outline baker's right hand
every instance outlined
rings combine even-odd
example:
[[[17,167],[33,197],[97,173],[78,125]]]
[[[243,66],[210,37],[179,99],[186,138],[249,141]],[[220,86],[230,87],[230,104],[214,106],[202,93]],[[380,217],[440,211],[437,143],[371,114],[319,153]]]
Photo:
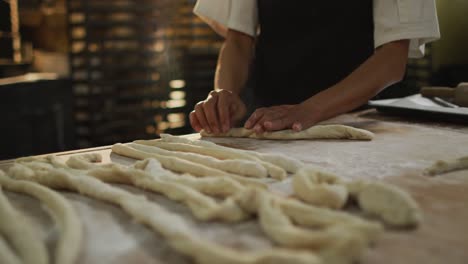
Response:
[[[246,114],[246,107],[238,95],[228,90],[218,90],[210,92],[207,99],[196,104],[195,108],[189,115],[191,126],[198,132],[203,129],[209,133],[213,133],[215,134],[227,132],[232,126],[243,118]]]

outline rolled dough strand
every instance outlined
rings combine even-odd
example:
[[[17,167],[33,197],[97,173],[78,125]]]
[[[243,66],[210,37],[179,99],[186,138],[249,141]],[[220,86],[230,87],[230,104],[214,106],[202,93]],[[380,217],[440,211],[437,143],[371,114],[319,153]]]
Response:
[[[348,192],[346,186],[340,184],[338,176],[323,172],[311,167],[304,167],[295,174],[292,179],[292,184],[295,195],[299,197],[302,200],[313,205],[335,209],[339,209],[343,207],[348,199]]]
[[[308,129],[298,132],[291,130],[286,130],[270,132],[265,132],[261,134],[257,134],[250,130],[243,128],[234,128],[226,133],[218,134],[216,135],[207,133],[203,130],[199,133],[204,137],[244,137],[262,139],[294,140],[299,139],[343,139],[366,140],[372,140],[374,136],[372,132],[365,130],[343,125],[317,125]]]
[[[230,199],[225,199],[222,203],[217,203],[214,199],[203,194],[189,187],[174,182],[157,180],[146,177],[143,173],[135,170],[124,171],[114,166],[114,169],[110,170],[107,168],[89,170],[88,175],[93,176],[99,179],[105,179],[105,182],[113,183],[112,177],[121,177],[124,175],[128,178],[132,185],[143,189],[162,194],[172,200],[181,202],[187,205],[196,218],[204,221],[213,220],[221,220],[231,222],[237,222],[250,217]]]
[[[314,228],[327,228],[336,225],[340,225],[355,229],[365,236],[366,240],[370,243],[375,241],[382,233],[384,229],[380,223],[372,221],[365,220],[353,215],[347,213],[326,208],[322,208],[309,205],[294,199],[281,199],[277,198],[277,200],[285,214],[289,216],[293,221],[299,225]]]
[[[160,148],[154,146],[150,146],[139,144],[131,143],[127,145],[127,146],[143,152],[154,154],[176,157],[178,158],[205,165],[209,167],[217,169],[236,174],[259,178],[264,178],[268,176],[266,169],[259,164],[246,160],[221,160],[214,158],[210,156],[206,156],[194,153],[170,151]]]
[[[400,227],[408,227],[417,226],[422,220],[422,214],[418,205],[409,194],[396,186],[381,182],[359,180],[346,183],[351,196],[357,201],[360,208],[365,212],[377,216],[387,224]]]
[[[245,187],[241,185],[241,184],[226,177],[197,178],[190,175],[181,175],[176,178],[170,180],[187,186],[207,195],[225,198],[229,196],[233,195],[243,190]]]
[[[0,172],[0,184],[6,189],[10,191],[17,192],[32,196],[39,200],[46,205],[49,211],[60,228],[61,234],[58,240],[55,252],[55,263],[72,264],[76,262],[81,246],[83,233],[81,223],[72,205],[63,197],[59,194],[47,188],[35,183],[21,180],[14,180],[5,175]]]
[[[302,247],[314,249],[320,249],[329,246],[332,242],[342,238],[336,234],[331,235],[322,231],[311,231],[295,227],[287,216],[282,211],[280,204],[267,193],[258,191],[256,196],[257,198],[257,209],[259,217],[259,221],[262,228],[273,240],[281,245],[291,247]]]
[[[452,160],[448,160],[446,161],[440,160],[434,163],[432,166],[425,170],[425,174],[432,176],[443,174],[454,171],[463,170],[468,170],[468,156],[464,157]]]
[[[226,177],[218,177],[198,178],[188,174],[178,175],[168,170],[164,169],[156,159],[149,158],[141,161],[138,161],[132,166],[136,169],[146,172],[148,177],[154,177],[160,180],[167,180],[184,185],[207,195],[225,198],[234,194],[238,193],[245,188],[245,187],[236,181]],[[70,168],[79,168],[92,169],[98,167],[93,162],[100,161],[100,159],[98,160],[89,159],[86,155],[77,155],[69,158],[66,163]],[[130,184],[130,181],[125,177],[111,177],[111,180],[116,183]],[[113,164],[101,164],[99,167],[112,168]],[[101,175],[102,179],[105,176]]]
[[[105,182],[112,183],[124,183],[133,185],[140,188],[162,194],[172,200],[181,202],[187,205],[196,218],[203,220],[220,220],[232,222],[243,220],[249,217],[232,199],[227,199],[218,204],[214,199],[203,194],[191,188],[176,182],[172,182],[152,177],[143,171],[130,168],[126,168],[120,165],[116,164],[98,165],[90,163],[87,164],[85,160],[78,157],[80,156],[73,156],[67,161],[67,165],[74,169],[82,170],[86,170],[86,172],[81,171],[77,173],[86,173],[87,175],[95,177]]]
[[[207,195],[221,197],[225,198],[238,193],[247,187],[227,177],[220,177],[198,178],[188,174],[178,175],[168,170],[164,169],[158,161],[152,158],[136,162],[134,165],[135,168],[147,172],[149,176],[158,178],[167,179],[187,186]]]
[[[148,155],[148,153],[142,152],[124,145],[122,144],[114,144],[112,147],[112,151],[120,155],[133,158],[140,159],[144,159],[150,157],[156,159],[167,169],[178,172],[184,173],[188,173],[195,176],[204,177],[214,177],[225,176],[237,181],[242,184],[262,188],[266,188],[266,184],[265,184],[258,180],[245,177],[225,172],[224,171],[208,167],[204,165],[181,159],[174,157],[169,157],[161,155],[155,154]]]
[[[285,170],[275,165],[261,160],[251,155],[245,153],[233,151],[227,151],[224,149],[212,148],[208,148],[200,146],[179,143],[175,143],[165,142],[154,140],[146,141],[142,140],[138,140],[133,142],[134,143],[158,147],[164,149],[172,151],[176,151],[196,153],[213,157],[220,159],[239,159],[255,161],[259,163],[266,168],[270,176],[275,179],[281,180],[286,178],[287,174]]]
[[[256,157],[265,162],[271,163],[276,165],[291,173],[295,173],[301,168],[304,166],[304,163],[294,158],[288,157],[282,154],[274,153],[261,153],[253,151],[248,150],[246,152]]]
[[[132,194],[102,182],[95,178],[83,175],[79,176],[73,175],[63,168],[55,169],[48,166],[38,166],[38,164],[29,164],[27,170],[17,167],[14,176],[19,179],[34,181],[54,188],[58,187],[68,189],[96,199],[105,201],[119,206],[131,216],[142,223],[147,225],[168,240],[169,244],[179,252],[191,257],[201,264],[221,263],[236,264],[292,263],[299,264],[318,264],[322,263],[316,254],[306,251],[274,248],[257,252],[244,252],[221,246],[216,243],[203,239],[191,230],[180,216],[169,212],[155,203],[150,202],[144,197]],[[40,170],[32,170],[40,167]]]
[[[49,259],[44,240],[43,242],[36,230],[34,230],[32,225],[29,220],[12,206],[0,188],[0,234],[4,236],[12,245],[18,254],[23,263],[28,264],[48,264]]]
[[[365,249],[368,242],[365,237],[365,234],[361,234],[358,230],[350,226],[343,227],[343,225],[334,225],[321,230],[310,230],[294,226],[289,218],[283,211],[281,205],[276,198],[271,194],[261,190],[254,190],[256,199],[252,203],[256,203],[260,224],[265,233],[274,241],[279,244],[287,247],[298,248],[307,248],[315,250],[324,258],[324,263],[352,263],[360,257]]]
[[[0,263],[15,264],[22,264],[21,260],[19,258],[8,245],[4,238],[0,235]]]
[[[161,134],[161,141],[166,142],[178,143],[194,145],[211,148],[216,148],[222,150],[236,152],[243,152],[251,155],[263,161],[271,163],[276,165],[284,169],[288,172],[295,173],[305,165],[302,162],[296,159],[285,156],[281,154],[261,153],[255,151],[235,149],[219,145],[209,141],[203,140],[192,140],[185,138],[177,136],[173,136],[168,134]]]
[[[272,199],[274,197],[276,203],[281,206],[282,212],[289,217],[296,223],[301,226],[309,227],[315,229],[322,228],[329,228],[336,225],[341,225],[356,230],[363,235],[369,243],[375,241],[383,230],[381,223],[365,220],[350,214],[326,208],[321,208],[306,204],[298,200],[271,195]],[[256,202],[258,198],[258,194],[261,190],[250,188],[245,191],[235,196],[236,200],[244,210],[254,213],[258,213],[258,207]]]

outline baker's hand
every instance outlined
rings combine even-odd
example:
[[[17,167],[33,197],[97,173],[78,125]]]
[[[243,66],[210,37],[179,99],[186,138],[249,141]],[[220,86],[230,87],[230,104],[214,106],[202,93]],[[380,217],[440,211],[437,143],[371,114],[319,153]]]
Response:
[[[297,104],[295,105],[283,105],[257,109],[245,123],[245,128],[254,130],[258,134],[267,131],[273,131],[287,129],[291,129],[295,131],[300,131],[308,128],[317,123],[317,112],[304,104]]]
[[[244,117],[246,113],[246,107],[238,95],[226,90],[218,90],[210,92],[207,99],[196,104],[195,108],[189,115],[191,126],[198,132],[203,129],[209,133],[213,133],[216,134],[228,131],[233,125]]]

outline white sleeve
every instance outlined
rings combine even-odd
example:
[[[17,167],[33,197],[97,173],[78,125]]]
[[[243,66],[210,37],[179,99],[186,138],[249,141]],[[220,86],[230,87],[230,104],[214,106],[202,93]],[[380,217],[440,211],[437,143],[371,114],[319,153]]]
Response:
[[[419,58],[424,56],[424,52],[425,44],[440,38],[440,33],[436,9],[435,0],[374,0],[374,44],[375,48],[389,42],[404,39],[410,39],[410,48],[408,56],[411,58]]]
[[[223,34],[229,28],[252,36],[256,35],[258,23],[257,4],[256,0],[198,0],[194,9],[194,13],[202,18],[206,21],[219,33]]]

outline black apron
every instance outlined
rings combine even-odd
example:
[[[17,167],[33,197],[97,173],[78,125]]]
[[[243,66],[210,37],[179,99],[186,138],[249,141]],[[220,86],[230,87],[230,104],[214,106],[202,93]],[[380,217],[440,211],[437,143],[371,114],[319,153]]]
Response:
[[[324,1],[296,0],[258,0],[258,5],[260,33],[256,43],[256,52],[253,69],[254,97],[256,106],[268,106],[284,104],[296,104],[337,83],[348,75],[374,53],[373,24],[373,9],[372,0]]]

